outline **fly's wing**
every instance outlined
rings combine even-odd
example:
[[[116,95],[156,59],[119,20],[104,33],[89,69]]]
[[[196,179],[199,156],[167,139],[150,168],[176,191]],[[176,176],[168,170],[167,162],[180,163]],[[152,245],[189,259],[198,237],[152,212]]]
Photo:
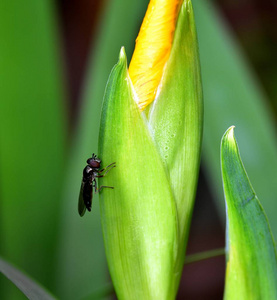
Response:
[[[83,197],[84,184],[83,180],[82,182],[79,196],[78,206],[78,210],[79,214],[81,217],[84,216],[85,212],[86,212],[86,208]]]

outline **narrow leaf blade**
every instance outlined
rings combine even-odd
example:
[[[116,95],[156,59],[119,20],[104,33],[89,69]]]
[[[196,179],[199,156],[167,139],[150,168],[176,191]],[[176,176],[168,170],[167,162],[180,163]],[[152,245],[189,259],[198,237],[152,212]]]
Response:
[[[40,1],[32,0],[24,2],[2,0],[0,4],[0,133],[0,186],[1,254],[36,278],[46,286],[54,290],[55,286],[53,272],[56,260],[56,243],[59,231],[57,230],[62,212],[60,200],[66,153],[66,123],[62,69],[60,62],[59,47],[54,5],[54,1]],[[3,285],[0,289],[0,299],[19,299],[18,291],[11,285]]]
[[[225,299],[265,299],[277,299],[277,259],[275,245],[266,215],[250,183],[240,157],[238,147],[234,135],[234,127],[230,127],[223,136],[221,146],[221,164],[224,189],[227,211],[227,252],[228,250],[225,293]]]
[[[0,272],[4,275],[10,280],[25,294],[28,299],[35,300],[39,299],[42,300],[51,300],[55,299],[51,294],[34,281],[29,277],[17,269],[1,258],[0,259]]]

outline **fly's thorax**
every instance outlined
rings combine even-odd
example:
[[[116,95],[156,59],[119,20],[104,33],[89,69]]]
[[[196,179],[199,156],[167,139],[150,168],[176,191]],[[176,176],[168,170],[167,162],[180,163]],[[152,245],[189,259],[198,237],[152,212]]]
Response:
[[[91,180],[92,176],[94,176],[95,170],[88,165],[84,168],[83,173],[83,180],[84,182],[87,181]]]

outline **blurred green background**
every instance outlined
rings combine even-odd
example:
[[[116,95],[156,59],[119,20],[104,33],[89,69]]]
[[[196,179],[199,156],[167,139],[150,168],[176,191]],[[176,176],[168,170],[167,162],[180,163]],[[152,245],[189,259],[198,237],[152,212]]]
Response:
[[[111,295],[102,237],[98,201],[98,195],[94,197],[92,213],[80,218],[77,212],[77,202],[83,168],[86,160],[97,148],[98,133],[101,105],[106,82],[111,69],[116,62],[121,45],[125,46],[129,62],[131,57],[135,41],[148,1],[99,0],[15,1],[2,0],[0,4],[0,255],[33,277],[61,299],[106,299]],[[273,1],[243,0],[237,3],[226,0],[198,0],[193,2],[198,33],[205,103],[203,153],[195,210],[188,247],[188,254],[224,246],[225,212],[220,173],[219,149],[221,136],[230,125],[236,125],[236,135],[245,166],[254,188],[268,216],[276,240],[277,234],[277,157],[276,124],[277,64],[276,55],[277,41],[276,22],[277,4]],[[225,261],[223,256],[185,266],[179,292],[178,299],[222,299],[224,284]],[[6,279],[0,274],[0,299],[24,299],[23,295]]]

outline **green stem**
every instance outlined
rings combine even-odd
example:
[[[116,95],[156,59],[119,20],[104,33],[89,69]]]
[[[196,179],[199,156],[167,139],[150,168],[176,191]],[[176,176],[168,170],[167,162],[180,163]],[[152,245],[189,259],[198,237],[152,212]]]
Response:
[[[198,253],[186,256],[185,260],[185,264],[188,264],[196,262],[207,259],[223,255],[225,255],[225,248],[218,248],[220,249],[215,249]]]

